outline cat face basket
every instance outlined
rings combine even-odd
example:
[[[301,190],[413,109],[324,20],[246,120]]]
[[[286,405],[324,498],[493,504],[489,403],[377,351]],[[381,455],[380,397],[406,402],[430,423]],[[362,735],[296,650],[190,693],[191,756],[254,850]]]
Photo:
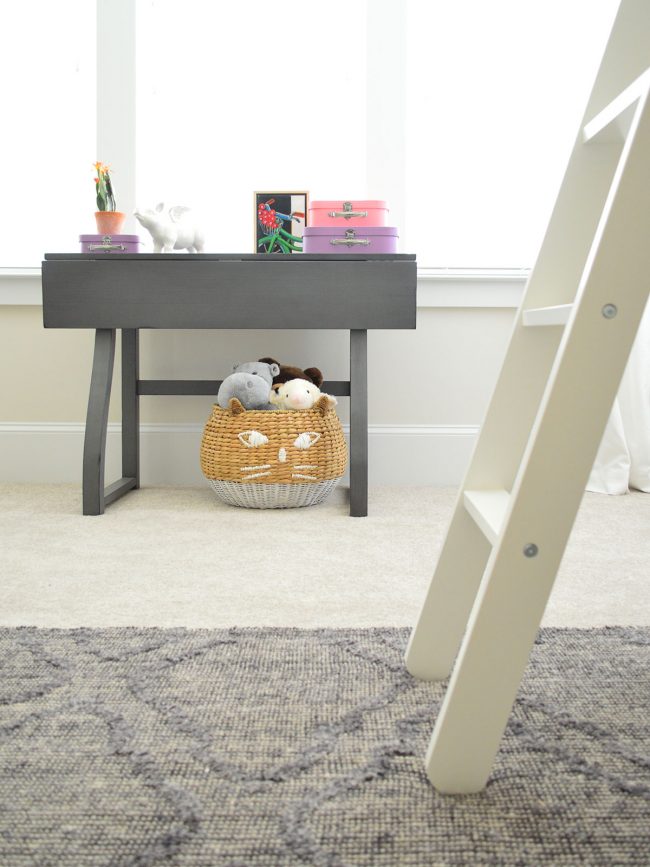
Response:
[[[215,405],[203,433],[200,454],[201,469],[218,497],[228,504],[250,508],[287,508],[319,504],[328,496],[343,475],[347,459],[347,449],[341,424],[329,398],[323,395],[311,410],[289,411],[245,410],[236,398],[231,399],[229,410]]]

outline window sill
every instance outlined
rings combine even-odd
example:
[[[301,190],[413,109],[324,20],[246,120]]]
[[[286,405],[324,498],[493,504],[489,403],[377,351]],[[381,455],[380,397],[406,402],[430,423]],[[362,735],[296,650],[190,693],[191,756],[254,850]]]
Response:
[[[530,270],[526,269],[467,269],[419,268],[418,273],[418,293],[417,306],[423,308],[519,308]]]
[[[34,268],[0,268],[0,305],[11,306],[40,306],[42,302],[41,275],[40,267]]]
[[[519,308],[529,271],[522,269],[445,269],[419,268],[418,273],[418,292],[417,307],[422,308]],[[41,268],[0,268],[0,305],[11,306],[40,306],[42,302]]]

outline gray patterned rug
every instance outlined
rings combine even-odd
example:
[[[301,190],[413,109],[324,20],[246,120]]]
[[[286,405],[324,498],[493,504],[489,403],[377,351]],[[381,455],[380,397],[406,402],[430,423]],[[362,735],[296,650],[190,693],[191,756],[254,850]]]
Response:
[[[101,865],[187,865],[191,867],[276,867],[310,865],[378,867],[596,865],[650,864],[650,629],[542,630],[487,789],[480,795],[448,797],[435,793],[424,776],[421,762],[445,685],[416,683],[402,668],[406,629],[246,629],[216,630],[150,629],[49,630],[0,628],[0,864],[4,867],[93,867]]]

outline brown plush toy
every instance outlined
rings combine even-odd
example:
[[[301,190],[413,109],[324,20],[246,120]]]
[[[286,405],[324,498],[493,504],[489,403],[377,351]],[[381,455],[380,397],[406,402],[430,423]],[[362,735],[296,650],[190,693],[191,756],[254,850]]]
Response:
[[[288,381],[294,379],[304,379],[311,382],[315,385],[320,388],[323,382],[323,376],[320,370],[315,367],[311,367],[304,370],[294,366],[281,364],[274,359],[267,357],[258,360],[267,364],[277,364],[279,368],[279,373],[273,377],[272,388],[277,391],[278,387]]]

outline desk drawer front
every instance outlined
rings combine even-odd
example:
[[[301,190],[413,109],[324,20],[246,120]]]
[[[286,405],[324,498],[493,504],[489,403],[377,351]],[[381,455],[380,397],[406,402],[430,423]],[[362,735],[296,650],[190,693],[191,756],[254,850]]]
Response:
[[[199,259],[171,260],[103,255],[94,259],[46,260],[43,266],[43,307],[45,327],[205,329],[371,329],[414,328],[416,311],[416,267],[414,259],[330,259],[308,260],[294,255],[289,262],[259,259],[213,263]]]

